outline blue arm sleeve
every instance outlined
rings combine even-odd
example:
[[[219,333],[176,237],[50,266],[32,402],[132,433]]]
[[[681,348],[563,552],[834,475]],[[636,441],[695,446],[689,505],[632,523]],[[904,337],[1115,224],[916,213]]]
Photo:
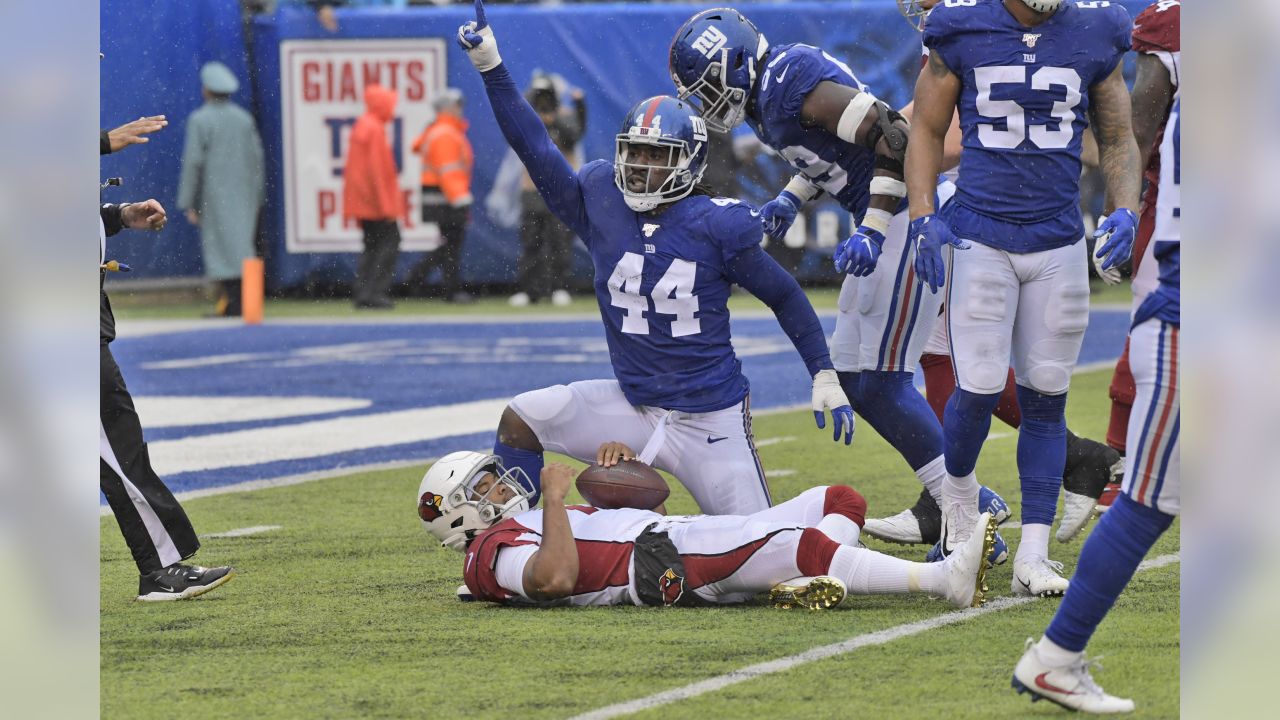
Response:
[[[812,306],[795,279],[761,248],[756,246],[737,253],[728,264],[732,279],[770,307],[776,316],[781,327],[791,340],[804,361],[811,377],[820,370],[833,368],[824,331]]]
[[[576,173],[550,138],[541,120],[522,96],[503,63],[482,75],[494,115],[505,138],[528,170],[531,178],[550,210],[586,243],[588,223],[581,185]]]

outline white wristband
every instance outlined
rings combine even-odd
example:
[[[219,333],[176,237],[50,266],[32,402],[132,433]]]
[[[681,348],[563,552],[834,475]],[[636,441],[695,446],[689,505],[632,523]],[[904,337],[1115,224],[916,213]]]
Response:
[[[784,189],[797,197],[803,202],[807,202],[814,199],[819,194],[820,190],[812,181],[802,175],[798,174],[792,177]]]
[[[904,181],[885,176],[874,176],[870,183],[869,189],[870,195],[879,195],[900,198],[907,196],[907,187]]]
[[[892,213],[881,209],[872,208],[868,208],[861,222],[861,226],[874,230],[883,235],[887,234],[890,222],[892,218]]]

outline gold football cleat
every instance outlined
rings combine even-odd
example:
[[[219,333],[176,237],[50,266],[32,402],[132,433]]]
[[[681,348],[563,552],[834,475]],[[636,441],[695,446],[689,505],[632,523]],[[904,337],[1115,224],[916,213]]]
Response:
[[[775,585],[770,591],[769,597],[774,606],[783,609],[789,609],[797,607],[816,611],[836,606],[846,597],[846,588],[843,582],[837,578],[829,576],[816,576],[814,577],[800,577]]]

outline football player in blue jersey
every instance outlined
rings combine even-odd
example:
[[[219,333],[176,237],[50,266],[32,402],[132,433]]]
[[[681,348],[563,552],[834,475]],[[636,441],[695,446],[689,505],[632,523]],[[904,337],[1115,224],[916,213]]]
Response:
[[[770,44],[748,19],[734,9],[716,8],[696,13],[678,29],[669,49],[669,68],[680,97],[697,104],[710,129],[725,133],[744,120],[761,140],[792,164],[797,173],[776,198],[761,209],[764,230],[772,237],[784,237],[803,204],[827,192],[858,222],[855,233],[840,244],[835,254],[836,270],[847,273],[841,289],[836,329],[832,341],[832,358],[842,386],[854,407],[905,459],[927,489],[939,502],[945,474],[941,425],[913,383],[914,370],[939,314],[941,297],[924,291],[911,263],[912,249],[906,241],[908,220],[903,162],[909,139],[909,126],[901,115],[871,93],[845,63],[816,47],[802,44]],[[1008,507],[991,491],[989,510],[999,523],[1009,516]]]
[[[796,281],[762,250],[759,212],[735,199],[712,197],[696,189],[706,166],[708,135],[703,119],[688,104],[664,95],[643,100],[628,112],[617,137],[614,161],[596,160],[575,173],[552,143],[538,117],[522,97],[501,58],[481,0],[475,0],[476,20],[460,27],[457,40],[483,78],[492,109],[504,135],[528,170],[549,208],[586,243],[594,266],[594,284],[616,379],[558,385],[517,396],[503,414],[494,451],[507,468],[521,468],[529,478],[539,478],[545,449],[591,462],[602,442],[614,440],[643,449],[639,458],[678,477],[707,514],[751,514],[772,504],[752,438],[748,383],[732,347],[727,304],[732,284],[739,284],[771,307],[813,376],[812,405],[819,428],[825,427],[825,412],[831,411],[835,439],[851,442],[854,416],[833,368],[819,320]]]
[[[1137,390],[1126,442],[1131,453],[1120,494],[1084,544],[1072,583],[1044,636],[1037,642],[1030,640],[1015,669],[1011,685],[1021,693],[1032,693],[1033,700],[1046,699],[1071,709],[1095,713],[1130,712],[1136,707],[1132,700],[1109,695],[1092,680],[1084,651],[1092,636],[1153,545],[1170,526],[1180,510],[1180,237],[1180,96],[1176,94],[1160,146],[1159,192],[1156,199],[1153,256],[1158,264],[1159,283],[1136,310],[1131,330],[1130,361]]]
[[[916,271],[935,290],[946,282],[945,312],[958,388],[947,404],[944,425],[947,476],[943,488],[943,551],[967,537],[978,513],[978,486],[973,472],[1012,358],[1022,416],[1017,457],[1022,491],[1022,539],[1015,558],[1012,590],[1019,595],[1063,594],[1069,583],[1059,575],[1061,565],[1048,559],[1048,540],[1064,469],[1066,394],[1088,321],[1088,279],[1078,192],[1082,135],[1092,120],[1109,195],[1117,206],[1097,232],[1105,268],[1125,261],[1133,241],[1140,180],[1138,149],[1131,130],[1128,95],[1119,64],[1128,47],[1131,23],[1126,9],[1103,0],[946,0],[932,9],[924,28],[924,42],[931,52],[915,89],[912,142],[907,150],[906,167]],[[939,216],[934,193],[945,134],[958,107],[963,134],[958,191]],[[951,258],[944,266],[942,247]]]
[[[1124,462],[1119,452],[1101,442],[1075,434],[1068,425],[1067,434],[1066,464],[1063,473],[1063,514],[1054,537],[1061,542],[1069,542],[1085,527],[1113,479],[1117,490],[1123,475]],[[941,531],[941,511],[936,499],[927,490],[923,490],[913,507],[887,517],[866,519],[866,534],[891,542],[913,544],[921,542],[935,546],[929,556],[941,553],[936,545]],[[920,357],[926,396],[936,416],[942,421],[945,407],[956,386],[945,322],[938,322]],[[954,185],[946,186],[957,178],[962,145],[962,136],[958,115],[953,117],[944,140],[942,181],[939,186],[938,208],[940,212],[954,191]],[[1014,370],[1010,366],[1004,390],[994,410],[994,416],[1016,429],[1021,425],[1021,411],[1018,405]],[[898,0],[899,9],[913,28],[922,31],[927,13],[942,0]],[[909,104],[900,111],[910,121],[914,107]],[[922,67],[928,63],[929,50],[922,45]],[[1140,116],[1134,113],[1135,131]],[[1135,254],[1141,246],[1140,240],[1135,246]]]

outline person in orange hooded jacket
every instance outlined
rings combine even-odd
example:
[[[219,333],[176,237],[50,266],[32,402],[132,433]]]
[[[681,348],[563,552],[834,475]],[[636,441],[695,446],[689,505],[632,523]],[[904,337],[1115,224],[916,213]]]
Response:
[[[472,202],[471,179],[474,160],[472,147],[466,136],[468,125],[462,114],[463,95],[457,88],[445,88],[433,100],[436,117],[413,142],[412,149],[422,160],[421,188],[422,200],[422,222],[438,224],[442,244],[416,264],[410,273],[407,281],[411,294],[420,291],[432,269],[438,265],[442,271],[442,286],[444,297],[451,302],[466,303],[474,299],[460,283],[461,248],[464,241]]]
[[[351,132],[347,160],[344,171],[343,202],[344,217],[358,221],[363,232],[363,251],[359,259],[353,293],[354,304],[358,308],[388,309],[394,306],[388,295],[401,242],[398,221],[405,209],[397,170],[384,125],[392,120],[397,100],[396,92],[374,83],[365,87],[366,113],[357,120]]]

